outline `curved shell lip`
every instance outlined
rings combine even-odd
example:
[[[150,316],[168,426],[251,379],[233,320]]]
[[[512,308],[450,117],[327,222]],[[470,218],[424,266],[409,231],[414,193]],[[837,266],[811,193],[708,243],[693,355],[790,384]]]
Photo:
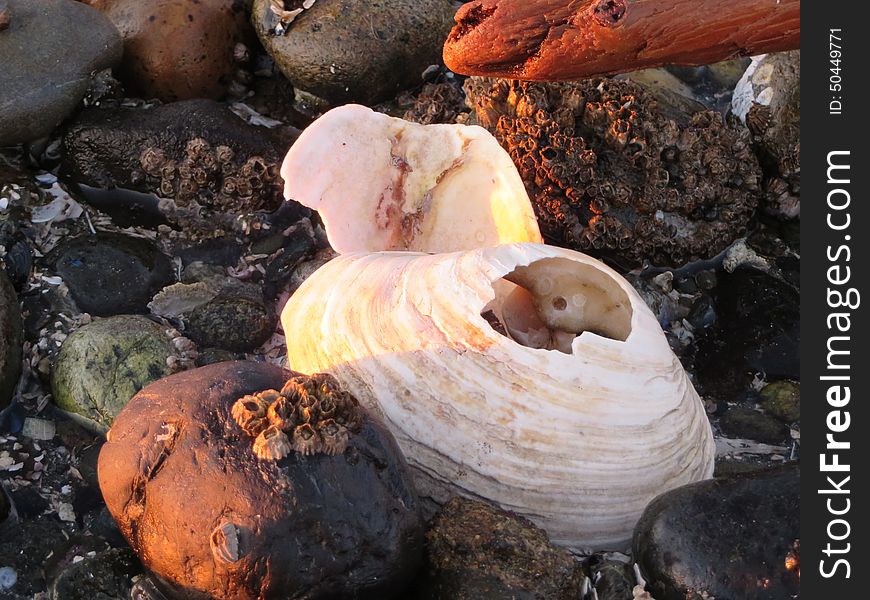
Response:
[[[555,351],[524,346],[494,330],[481,314],[485,306],[495,298],[496,291],[491,284],[470,309],[470,322],[482,331],[492,331],[490,338],[495,344],[543,356],[548,355],[558,360],[562,357],[576,357],[583,354],[583,347],[611,348],[620,353],[633,351],[649,360],[656,356],[667,357],[670,365],[672,352],[666,342],[662,345],[661,327],[635,289],[618,273],[597,259],[573,250],[532,242],[515,242],[468,251],[457,251],[449,253],[432,253],[408,251],[354,252],[342,255],[350,259],[365,256],[379,255],[416,257],[428,256],[434,259],[448,261],[456,256],[473,252],[491,256],[498,259],[488,261],[487,278],[493,284],[516,269],[549,258],[565,258],[595,269],[604,274],[626,294],[632,309],[629,335],[623,340],[615,339],[586,330],[575,337],[571,345],[573,352],[569,355]],[[650,327],[657,335],[649,335]]]

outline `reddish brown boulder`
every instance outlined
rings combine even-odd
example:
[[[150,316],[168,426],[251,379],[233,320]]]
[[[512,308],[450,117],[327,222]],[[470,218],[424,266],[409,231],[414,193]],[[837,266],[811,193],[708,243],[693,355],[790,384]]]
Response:
[[[90,4],[107,15],[121,32],[124,39],[124,55],[119,74],[129,93],[147,98],[156,97],[164,101],[170,101],[197,98],[219,98],[224,94],[236,69],[233,53],[236,43],[253,40],[253,31],[248,22],[249,0],[93,0],[87,0]]]

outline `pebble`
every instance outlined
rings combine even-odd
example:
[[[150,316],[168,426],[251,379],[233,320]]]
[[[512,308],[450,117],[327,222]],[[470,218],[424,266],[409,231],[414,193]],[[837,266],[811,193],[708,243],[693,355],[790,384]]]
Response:
[[[124,315],[97,320],[77,330],[65,340],[56,359],[51,378],[54,401],[59,408],[85,418],[87,423],[98,430],[108,428],[115,417],[130,399],[146,384],[169,374],[167,360],[172,354],[171,345],[163,327],[144,317]]]
[[[800,388],[799,383],[783,380],[767,384],[760,392],[760,402],[763,409],[769,414],[786,423],[791,423],[800,419]]]
[[[148,240],[116,233],[100,232],[95,235],[85,235],[62,241],[49,255],[46,260],[69,288],[73,298],[81,310],[96,316],[106,316],[129,313],[143,313],[147,311],[147,304],[156,292],[172,281],[172,265],[169,258]]]
[[[10,590],[17,582],[18,577],[16,571],[10,567],[4,566],[0,568],[0,591]]]
[[[271,0],[254,0],[252,19],[257,35],[282,72],[297,89],[307,93],[309,101],[323,100],[330,104],[353,102],[371,104],[392,98],[398,91],[423,84],[422,75],[428,66],[441,62],[441,49],[453,24],[454,4],[449,0],[383,0],[379,2],[362,2],[355,0],[320,0],[294,19],[283,35],[276,35],[274,30],[279,21],[271,9]]]
[[[262,291],[259,298],[234,294],[222,295],[193,309],[189,316],[186,334],[199,345],[206,347],[214,347],[234,352],[247,352],[252,351],[270,339],[275,330],[278,317],[262,302]]]
[[[101,450],[98,473],[103,497],[123,532],[148,569],[166,581],[215,600],[279,600],[285,598],[399,597],[419,569],[423,548],[423,521],[408,467],[391,435],[379,421],[371,418],[359,406],[360,430],[351,429],[345,450],[335,455],[291,453],[279,460],[259,459],[253,450],[253,438],[239,428],[230,409],[243,395],[281,387],[292,374],[268,363],[237,361],[215,364],[167,377],[144,388],[115,420],[109,439]],[[178,482],[184,482],[184,493],[179,493]]]
[[[100,10],[118,27],[124,39],[124,56],[117,73],[130,94],[145,98],[158,98],[165,102],[195,98],[220,98],[225,94],[239,66],[234,59],[234,48],[239,44],[251,41],[254,36],[248,20],[244,2],[239,0],[151,0],[144,2],[137,0],[90,0],[91,5]]]
[[[0,147],[32,141],[50,134],[77,106],[88,90],[93,72],[112,67],[120,61],[122,53],[121,37],[111,22],[97,11],[82,3],[71,0],[7,0],[8,27],[0,32],[0,54],[3,64],[0,74]]]
[[[16,293],[5,271],[0,268],[0,408],[4,407],[9,403],[17,383],[21,369],[22,343],[22,336],[23,326]]]
[[[418,587],[419,600],[497,600],[508,598],[535,600],[566,600],[579,597],[585,579],[580,566],[567,551],[551,545],[546,533],[526,519],[479,501],[456,497],[447,502],[435,516],[426,535],[428,563],[425,577]]]
[[[639,563],[653,596],[658,599],[678,598],[692,600],[711,598],[750,600],[792,600],[799,592],[799,575],[786,567],[786,559],[793,554],[800,537],[800,485],[799,466],[788,466],[765,471],[705,481],[681,487],[661,495],[648,505],[635,530],[632,556]]]
[[[737,406],[729,409],[720,419],[720,425],[722,429],[729,437],[738,438],[746,438],[770,444],[778,444],[787,440],[789,436],[789,430],[787,426],[769,415],[750,408]]]

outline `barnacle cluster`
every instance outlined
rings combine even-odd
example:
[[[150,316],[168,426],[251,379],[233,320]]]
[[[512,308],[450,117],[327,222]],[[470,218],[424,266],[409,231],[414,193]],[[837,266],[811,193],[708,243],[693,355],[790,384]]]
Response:
[[[405,120],[426,124],[453,123],[457,115],[467,110],[464,103],[464,95],[458,86],[449,82],[441,83],[426,83],[415,99],[411,107],[407,109],[403,116]]]
[[[319,453],[335,455],[345,451],[351,433],[361,425],[361,413],[357,401],[349,393],[342,391],[334,378],[326,374],[317,374],[310,377],[300,376],[289,379],[280,391],[268,390],[242,397],[234,403],[231,412],[234,420],[249,436],[254,437],[253,449],[258,458],[265,460],[278,460],[293,452],[308,455]]]
[[[478,122],[492,131],[512,157],[532,199],[543,235],[552,243],[637,265],[647,260],[657,264],[680,265],[693,259],[712,257],[745,232],[760,196],[760,168],[749,144],[748,133],[728,126],[721,115],[707,110],[687,117],[683,125],[663,116],[654,100],[643,88],[629,81],[597,79],[574,83],[543,83],[471,78],[465,82],[466,101],[476,112]]]
[[[174,199],[177,205],[184,207],[196,202],[222,211],[235,212],[258,210],[273,210],[280,203],[282,182],[278,176],[278,166],[259,156],[251,156],[243,162],[236,161],[234,150],[224,144],[213,147],[204,138],[194,138],[188,141],[180,160],[170,159],[159,147],[146,147],[139,156],[140,178],[144,178],[148,188],[157,190],[160,196]]]

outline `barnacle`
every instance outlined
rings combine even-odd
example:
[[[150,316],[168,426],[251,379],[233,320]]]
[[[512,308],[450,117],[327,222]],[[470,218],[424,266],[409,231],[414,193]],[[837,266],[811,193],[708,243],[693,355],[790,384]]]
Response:
[[[310,423],[305,423],[295,428],[293,434],[293,450],[303,455],[308,455],[313,454],[322,449],[319,436]]]
[[[350,440],[350,432],[357,429],[362,422],[358,403],[351,395],[341,390],[333,377],[326,374],[317,374],[311,377],[301,376],[289,379],[280,391],[267,390],[240,398],[232,407],[232,416],[248,434],[255,437],[254,452],[261,459],[277,460],[284,457],[292,450],[305,456],[322,452],[331,455],[343,452]]]
[[[514,161],[529,193],[544,237],[552,243],[611,258],[628,267],[645,262],[676,265],[692,259],[713,257],[744,232],[760,198],[760,167],[750,148],[748,132],[730,127],[719,114],[709,111],[696,113],[680,124],[665,117],[643,88],[629,81],[597,79],[574,83],[543,83],[471,78],[466,81],[467,103],[475,110],[478,122],[492,131]]]
[[[268,424],[267,417],[268,403],[264,401],[256,395],[246,395],[235,402],[231,410],[232,417],[247,434],[251,436],[257,436]]]
[[[257,457],[262,460],[280,460],[289,454],[291,450],[295,450],[295,445],[291,446],[288,436],[278,426],[270,426],[261,432],[254,441],[253,450]]]
[[[216,562],[224,564],[231,564],[237,562],[240,557],[240,552],[238,534],[235,524],[230,522],[224,521],[213,530],[209,538],[209,542],[213,556]]]

